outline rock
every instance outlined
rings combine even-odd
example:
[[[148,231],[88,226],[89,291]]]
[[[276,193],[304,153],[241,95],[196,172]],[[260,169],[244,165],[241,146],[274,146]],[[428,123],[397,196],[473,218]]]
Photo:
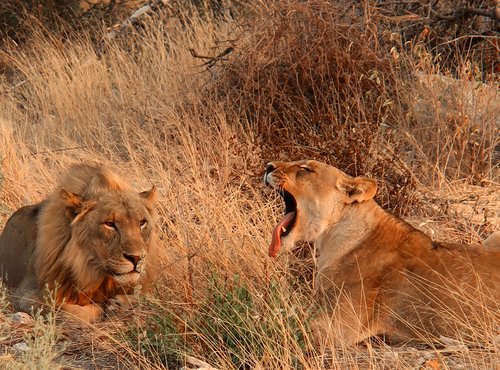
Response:
[[[32,316],[26,313],[22,312],[17,312],[9,316],[11,322],[18,324],[25,325],[32,325],[34,324],[34,320]]]
[[[26,342],[21,342],[14,344],[12,347],[15,351],[20,353],[29,351],[31,349]]]

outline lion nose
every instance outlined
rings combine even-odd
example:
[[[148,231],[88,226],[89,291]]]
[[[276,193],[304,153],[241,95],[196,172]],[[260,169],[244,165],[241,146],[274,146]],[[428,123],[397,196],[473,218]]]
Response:
[[[141,259],[142,257],[139,255],[124,254],[124,258],[125,258],[133,263],[134,266],[137,266],[137,264]]]
[[[270,185],[270,183],[268,179],[268,175],[276,169],[276,167],[273,162],[269,162],[266,166],[264,177],[264,184],[266,185]]]
[[[273,162],[269,162],[266,166],[266,171],[265,169],[266,174],[268,174],[276,169],[276,167]]]

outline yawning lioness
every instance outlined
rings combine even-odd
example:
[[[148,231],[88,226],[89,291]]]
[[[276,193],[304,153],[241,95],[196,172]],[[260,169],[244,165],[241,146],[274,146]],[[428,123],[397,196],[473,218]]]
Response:
[[[490,324],[498,329],[500,318],[500,245],[464,245],[432,241],[430,237],[398,218],[385,212],[373,199],[378,187],[373,179],[362,177],[354,178],[331,166],[310,159],[293,162],[270,162],[267,166],[264,180],[281,194],[285,203],[285,217],[275,226],[268,255],[275,257],[282,247],[289,248],[299,241],[314,242],[318,254],[316,286],[327,313],[322,320],[321,329],[328,329],[329,325],[336,326],[336,341],[352,344],[375,335],[383,335],[397,341],[420,338],[424,335],[466,336],[489,320]]]

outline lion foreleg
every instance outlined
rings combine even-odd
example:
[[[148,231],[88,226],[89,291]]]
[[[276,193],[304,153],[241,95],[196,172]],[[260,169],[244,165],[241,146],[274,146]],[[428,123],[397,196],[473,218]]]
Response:
[[[61,310],[73,317],[75,317],[83,321],[91,323],[99,321],[102,317],[104,313],[102,308],[97,304],[89,304],[82,306],[74,304],[66,303],[60,306]]]
[[[367,338],[379,334],[371,321],[368,325],[361,320],[355,312],[349,314],[329,311],[318,313],[311,322],[311,326],[315,345],[320,349],[331,348],[355,345]]]
[[[385,333],[384,322],[384,318],[375,310],[376,290],[361,289],[358,287],[339,288],[323,275],[321,275],[317,278],[321,285],[317,292],[317,297],[321,305],[325,309],[320,310],[313,319],[312,326],[313,330],[320,339],[315,341],[321,348],[332,347],[338,347],[355,345],[370,337]]]

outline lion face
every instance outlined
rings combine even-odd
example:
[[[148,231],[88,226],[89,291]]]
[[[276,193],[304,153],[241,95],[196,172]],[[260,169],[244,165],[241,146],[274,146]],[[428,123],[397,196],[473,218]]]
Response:
[[[313,160],[303,160],[292,162],[268,162],[263,182],[277,190],[283,198],[285,205],[285,216],[275,227],[272,235],[272,239],[269,249],[269,255],[275,258],[282,245],[287,249],[293,247],[294,243],[300,241],[314,241],[331,225],[338,221],[347,206],[373,198],[376,191],[376,184],[374,180],[362,177],[353,178],[333,167]]]
[[[71,256],[85,256],[85,261],[77,261],[72,263],[74,269],[89,268],[93,269],[96,275],[111,277],[118,284],[124,286],[133,286],[137,284],[144,270],[154,224],[150,201],[155,197],[155,188],[147,192],[137,193],[130,191],[124,192],[108,191],[93,197],[91,201],[87,201],[81,196],[62,189],[60,195],[67,205],[66,215],[70,218],[71,236],[67,250],[73,252]],[[83,275],[74,271],[77,276]]]

